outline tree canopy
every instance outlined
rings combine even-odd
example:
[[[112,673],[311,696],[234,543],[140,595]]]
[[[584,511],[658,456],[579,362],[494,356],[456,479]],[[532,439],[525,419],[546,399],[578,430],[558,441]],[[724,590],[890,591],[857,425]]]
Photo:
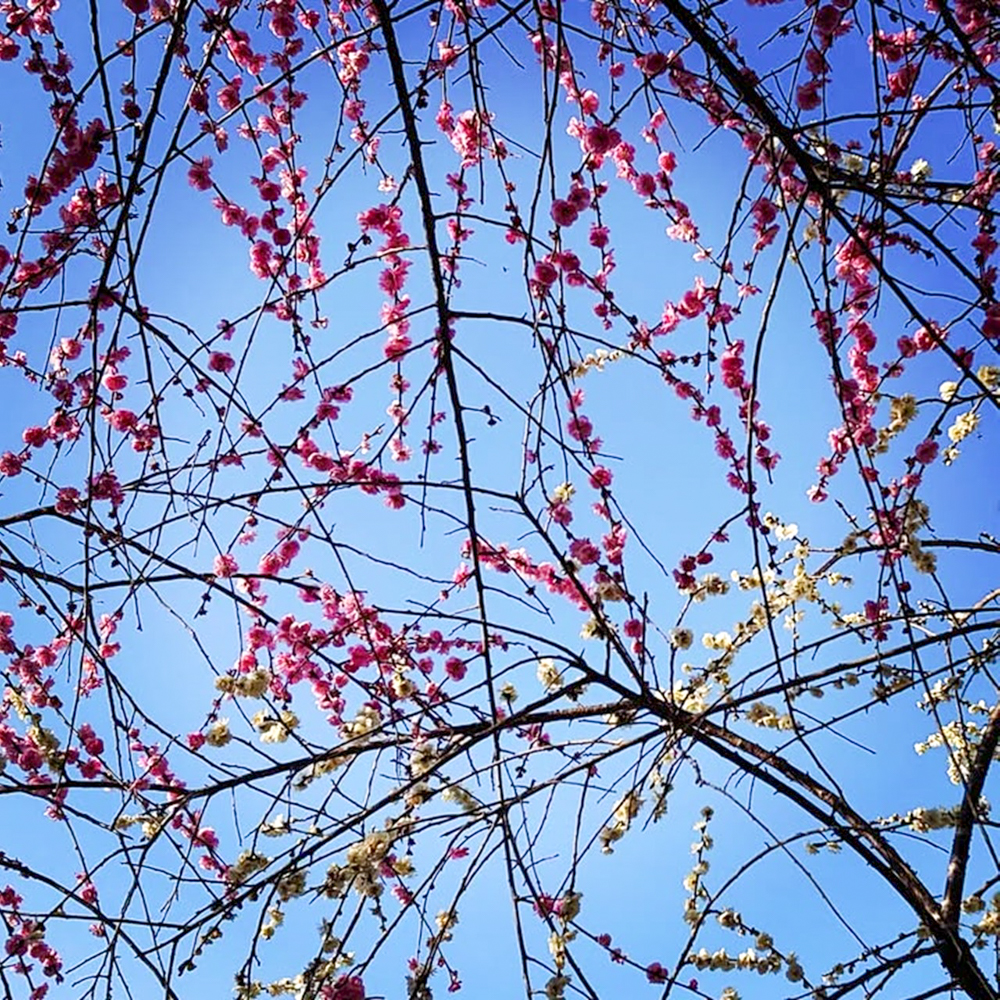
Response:
[[[444,996],[760,998],[965,997],[1000,996],[1000,857],[988,795],[1000,734],[1000,493],[996,469],[1000,380],[996,216],[1000,177],[1000,5],[994,0],[151,0],[1,0],[0,200],[9,220],[0,251],[0,673],[0,983],[7,997],[290,997],[317,1000]]]

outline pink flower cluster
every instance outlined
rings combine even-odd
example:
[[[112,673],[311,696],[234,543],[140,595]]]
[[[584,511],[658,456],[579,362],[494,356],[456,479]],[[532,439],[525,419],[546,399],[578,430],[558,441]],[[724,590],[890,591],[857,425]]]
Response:
[[[322,987],[320,993],[321,1000],[365,1000],[366,994],[365,988],[361,977],[344,974],[338,977],[333,984]]]
[[[62,984],[62,961],[57,951],[45,941],[45,923],[22,915],[20,909],[24,899],[8,884],[0,892],[0,913],[7,935],[4,947],[5,954],[14,960],[13,970],[28,979],[34,967],[27,960],[32,959],[38,962],[43,975]],[[43,984],[31,989],[30,1000],[42,1000],[48,994],[48,984]]]
[[[400,254],[410,246],[410,239],[402,225],[403,209],[397,204],[389,205],[381,204],[358,214],[358,221],[363,233],[376,232],[384,237],[384,242],[377,252],[386,265],[379,277],[379,286],[388,299],[382,306],[381,317],[388,334],[384,349],[385,357],[399,361],[409,350],[412,343],[409,336],[410,323],[407,312],[411,300],[403,293],[411,262]]]
[[[523,580],[544,586],[549,593],[564,597],[584,612],[589,608],[587,597],[582,585],[572,578],[560,574],[556,567],[550,562],[535,563],[524,548],[511,549],[505,542],[495,546],[480,537],[476,545],[475,556],[481,564],[501,574],[514,573]],[[463,559],[473,559],[472,543],[466,540],[462,548]]]
[[[462,168],[474,166],[480,163],[483,152],[487,151],[499,161],[507,156],[506,147],[502,140],[494,137],[490,128],[492,114],[486,114],[474,109],[465,110],[455,117],[450,103],[443,101],[440,106],[436,118],[438,128],[447,135],[455,151],[460,156]]]
[[[354,456],[351,452],[343,451],[336,455],[331,452],[322,450],[305,430],[297,440],[293,449],[305,467],[326,474],[332,486],[356,486],[366,495],[386,495],[386,505],[393,509],[402,509],[406,501],[398,474],[384,471],[376,466]],[[268,459],[277,467],[284,463],[280,453],[271,451]],[[319,487],[319,494],[326,495],[329,487]]]

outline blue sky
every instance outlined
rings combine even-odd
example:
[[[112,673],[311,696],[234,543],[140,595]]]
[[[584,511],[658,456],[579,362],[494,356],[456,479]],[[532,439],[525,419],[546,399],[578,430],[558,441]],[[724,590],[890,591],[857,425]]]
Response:
[[[649,805],[610,858],[572,850],[579,782],[559,785],[546,820],[542,795],[530,800],[525,828],[541,827],[533,850],[542,892],[583,891],[582,923],[593,934],[608,932],[637,964],[672,963],[684,941],[682,881],[693,863],[689,849],[703,804],[714,805],[711,889],[770,841],[800,831],[803,817],[763,788],[735,780],[720,761],[703,760],[700,770],[680,768],[666,818],[645,828]],[[701,633],[728,630],[747,612],[747,595],[734,591],[686,611],[669,571],[742,507],[710,438],[650,365],[628,358],[578,379],[631,528],[626,563],[631,592],[665,634],[683,617],[696,634],[690,662],[705,664]],[[317,400],[312,386],[304,404],[273,402],[292,375],[289,325],[259,312],[265,287],[247,269],[247,240],[219,223],[208,194],[191,189],[185,160],[174,160],[166,171],[134,277],[141,296],[160,326],[203,371],[219,320],[244,317],[226,348],[242,365],[239,390],[250,412],[263,413],[269,439],[288,447]],[[435,603],[460,559],[463,511],[453,415],[440,379],[434,408],[448,414],[437,430],[443,449],[428,462],[429,509],[420,516],[422,459],[391,469],[408,479],[406,509],[396,513],[356,491],[338,491],[321,515],[305,517],[316,535],[328,529],[340,548],[314,539],[293,568],[341,589],[360,589],[398,625],[427,607],[474,619],[472,588]],[[838,547],[849,528],[834,501],[815,506],[805,495],[840,413],[809,312],[820,250],[802,255],[807,281],[790,272],[763,335],[758,397],[782,460],[769,483],[759,479],[761,504],[821,549]],[[214,678],[238,657],[246,620],[217,592],[204,616],[196,616],[204,586],[165,582],[125,603],[117,674],[138,703],[157,718],[161,747],[202,725],[215,697]],[[809,857],[798,839],[740,877],[724,899],[786,952],[797,951],[812,978],[858,952],[858,943],[814,895],[805,871],[818,879],[868,946],[913,928],[912,916],[846,851]],[[524,414],[548,374],[531,327],[525,323],[461,320],[454,341],[474,483],[503,493],[515,489],[524,458]],[[932,729],[932,719],[896,699],[888,708],[871,707],[811,743],[866,817],[958,801],[940,750],[917,759],[911,748]],[[336,425],[337,446],[353,451],[369,431],[377,449],[388,440],[391,366],[382,355],[376,260],[335,278],[319,297],[328,327],[310,332],[324,385],[354,382],[355,396]],[[205,514],[150,491],[137,494],[128,521],[137,530],[174,517],[164,532],[139,539],[198,573],[210,573],[214,556],[231,548],[247,570],[272,542],[276,526],[303,517],[295,493],[263,498],[257,543],[233,547],[248,509],[228,497],[259,489],[269,471],[258,455],[212,480],[182,478],[225,502]],[[605,165],[599,177],[612,185],[601,207],[612,229],[617,267],[612,280],[620,308],[651,326],[711,265],[693,259],[694,246],[665,238],[665,217],[649,210]],[[675,196],[689,205],[705,246],[721,252],[746,155],[732,134],[711,134],[697,110],[673,99],[664,144],[676,152]],[[460,922],[447,952],[472,996],[515,996],[522,989],[504,860],[494,853],[459,904]],[[506,51],[484,45],[480,67],[490,111],[513,152],[504,165],[524,212],[533,192],[543,138],[538,66],[522,31],[513,30]],[[538,634],[495,661],[528,704],[542,697],[535,659],[561,646],[602,667],[602,654],[579,637],[585,615],[554,598],[549,619],[513,577],[487,573],[489,614],[501,628]],[[987,413],[953,468],[931,467],[922,495],[932,507],[932,526],[944,539],[1000,531],[996,487],[988,467],[995,416]],[[524,246],[507,244],[501,228],[474,221],[452,308],[527,318]],[[45,97],[15,63],[5,66],[0,200],[9,211],[51,142]],[[350,164],[315,210],[326,272],[333,275],[360,234],[356,214],[391,197],[345,141],[333,164]],[[37,802],[11,794],[1,848],[68,880],[79,867],[65,830],[41,820]],[[212,407],[225,391],[190,395],[167,380],[168,351],[149,362],[163,393],[161,420],[171,461],[184,464],[204,432],[219,433]],[[340,97],[325,66],[314,62],[297,80],[312,95],[295,120],[310,184],[321,178]],[[250,906],[177,989],[183,997],[228,989],[258,917]],[[294,975],[315,949],[313,932],[328,900],[289,909],[260,976]],[[870,104],[869,60],[862,31],[837,50],[829,99],[836,113]],[[18,448],[22,427],[47,419],[52,400],[11,368],[4,368],[4,448]],[[552,193],[563,198],[580,163],[579,145],[563,131],[575,108],[555,100],[552,174],[538,197],[539,231],[545,233]],[[248,145],[232,134],[230,151],[219,155],[205,137],[188,149],[192,157],[213,156],[213,179],[228,198],[256,198],[248,179],[260,167]],[[480,534],[550,560],[552,553],[510,503],[483,498],[477,508]],[[369,996],[403,996],[401,966],[422,934],[411,915],[364,972]],[[71,334],[85,313],[73,307],[23,315],[14,345],[42,369],[52,340]],[[215,798],[207,816],[233,857],[252,841],[263,798]],[[604,767],[582,812],[582,842],[596,835],[628,784],[634,751]],[[443,178],[459,161],[432,121],[441,92],[433,82],[420,124],[438,212],[454,204]],[[656,993],[641,973],[580,942],[579,957],[599,995]],[[956,606],[980,599],[991,587],[986,557],[942,551],[941,575]],[[581,332],[581,353],[626,342],[626,324],[602,330],[588,291],[567,289],[566,322]],[[555,447],[542,454],[548,491],[567,477],[576,488],[574,532],[601,534],[580,465],[566,475]],[[732,329],[753,354],[768,280],[781,260],[783,232],[758,262],[754,280],[763,288]],[[400,201],[414,247],[407,291],[419,307],[432,295],[411,181]],[[940,267],[892,260],[928,308],[961,291]],[[49,570],[79,579],[80,537],[45,521],[40,530]],[[783,978],[692,973],[708,997],[731,981],[745,998],[797,995]],[[489,159],[467,175],[475,215],[504,218],[502,183]],[[966,175],[970,163],[937,156],[956,126],[949,119],[918,134],[913,153],[934,160],[935,176]],[[214,776],[263,761],[234,702],[221,709],[247,743],[215,751]],[[56,15],[82,81],[88,72],[88,14],[68,3]],[[939,351],[914,360],[904,382],[919,398],[932,397],[952,369]],[[0,519],[54,497],[24,474],[0,485]],[[484,840],[471,837],[469,862],[448,861],[430,894],[429,917],[447,905]],[[31,467],[58,486],[87,476],[83,444]],[[382,55],[376,57],[361,89],[372,121],[395,103]],[[336,786],[345,799],[393,784],[389,755],[368,773],[362,763]],[[711,569],[751,571],[753,551],[740,517]],[[637,147],[636,169],[655,170],[655,151],[637,137],[648,116],[638,99],[615,123]],[[936,890],[946,859],[939,849],[906,838],[900,848]],[[869,558],[837,567],[857,577],[855,590],[834,594],[852,611],[874,592],[877,570]],[[887,295],[874,320],[885,362],[908,320]],[[150,147],[162,156],[186,91],[174,75]],[[67,285],[42,290],[37,301],[51,303],[82,294],[97,271],[89,258],[67,271]],[[129,401],[138,409],[149,400],[133,318],[123,316],[121,342],[134,344]],[[339,738],[302,694],[297,702],[302,738],[322,748]],[[393,121],[382,138],[380,162],[399,181],[405,176],[409,154]],[[870,652],[848,636],[797,664],[804,671]],[[706,328],[696,320],[656,344],[688,355],[706,349]],[[398,29],[404,57],[423,61],[427,46],[425,19],[415,14]],[[139,95],[159,65],[162,27],[137,44]],[[412,848],[419,878],[432,871],[447,841],[431,828]],[[104,898],[116,899],[132,881],[120,856],[94,877]],[[608,107],[608,78],[581,41],[575,65]],[[89,950],[80,921],[51,934],[69,962]],[[866,494],[847,469],[833,481],[834,499],[859,512]],[[436,364],[425,347],[402,365],[416,395]],[[18,614],[18,642],[44,643],[52,632],[46,618]],[[859,702],[850,689],[801,706],[831,718]],[[209,769],[178,744],[171,751],[177,773],[196,785]],[[267,613],[307,615],[307,608],[285,587],[273,591]],[[121,10],[101,7],[103,45],[131,30]],[[553,431],[566,417],[564,388],[547,386],[545,422]],[[586,244],[587,217],[562,234],[591,269],[598,257]],[[377,919],[365,917],[348,945],[360,959],[378,937]],[[523,905],[530,950],[547,961],[546,928]],[[659,639],[650,643],[668,687],[682,661]],[[113,838],[82,826],[78,850],[99,859]],[[887,470],[920,440],[931,417],[923,416],[884,462]],[[555,754],[532,756],[524,780],[543,780],[563,763]],[[409,427],[416,452],[431,408],[427,387]],[[766,638],[740,654],[739,676],[769,657]],[[485,745],[449,769],[451,781],[487,763]],[[470,106],[468,82],[458,74],[448,93],[456,114]],[[739,951],[747,942],[713,926],[704,944]],[[584,739],[599,725],[578,722],[552,732],[553,741]],[[120,800],[94,792],[83,808],[111,818]],[[829,623],[815,615],[800,626],[803,644],[829,634]],[[183,885],[169,914],[206,901],[204,891]],[[434,335],[432,312],[413,318],[414,343]],[[717,383],[709,399],[736,422],[733,398]],[[737,269],[754,239],[746,222],[732,249]],[[731,17],[753,42],[758,23],[735,4]],[[150,858],[177,867],[177,854],[161,839]],[[455,714],[466,722],[485,704],[481,690]],[[90,88],[80,118],[100,113],[99,89]],[[127,451],[119,460],[123,482],[141,468]],[[108,707],[96,699],[80,708],[106,724]],[[34,541],[7,530],[11,546],[24,557]],[[128,61],[109,62],[112,86],[121,84]],[[959,324],[955,344],[975,342],[971,324]],[[168,891],[150,876],[152,909]],[[302,797],[299,811],[324,796],[326,785]],[[531,984],[542,989],[549,975],[535,965]],[[810,767],[803,748],[791,746],[789,758]],[[334,838],[330,851],[340,851],[358,832]],[[756,58],[778,62],[785,42]],[[748,201],[762,193],[759,175],[748,184]],[[545,507],[538,488],[528,498],[535,512]],[[239,416],[230,411],[226,429],[238,435]],[[185,142],[197,132],[192,118],[181,133]],[[102,594],[96,613],[118,606]],[[630,66],[622,94],[637,85]],[[71,660],[58,681],[69,688]],[[115,574],[105,558],[94,571]],[[290,742],[276,757],[300,753]],[[973,869],[989,872],[986,854]]]

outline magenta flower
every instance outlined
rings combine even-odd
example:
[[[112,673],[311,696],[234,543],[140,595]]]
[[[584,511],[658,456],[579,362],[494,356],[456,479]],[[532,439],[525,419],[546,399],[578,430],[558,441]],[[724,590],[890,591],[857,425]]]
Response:
[[[225,352],[211,352],[209,359],[208,366],[210,370],[219,373],[228,373],[235,367],[235,362],[231,355]]]
[[[210,172],[213,162],[211,158],[207,157],[203,157],[189,168],[188,175],[189,184],[197,190],[204,191],[212,187],[212,181]]]
[[[668,977],[668,971],[658,962],[652,962],[646,969],[647,978],[649,982],[654,984],[665,983]]]
[[[558,226],[567,227],[576,222],[579,214],[578,209],[569,201],[560,199],[553,202],[551,210],[552,217]]]

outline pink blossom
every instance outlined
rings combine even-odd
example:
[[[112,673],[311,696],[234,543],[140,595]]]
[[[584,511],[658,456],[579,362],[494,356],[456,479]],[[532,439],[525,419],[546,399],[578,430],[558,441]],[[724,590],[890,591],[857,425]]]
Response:
[[[621,135],[615,128],[602,124],[596,124],[585,129],[581,141],[581,145],[585,152],[599,156],[606,154],[616,147],[621,140]]]
[[[0,455],[0,474],[9,477],[13,477],[18,475],[22,472],[22,468],[26,459],[24,454],[18,455],[8,451]]]
[[[913,87],[919,74],[919,66],[914,63],[906,63],[898,70],[889,74],[887,79],[888,99],[892,100],[905,98]]]
[[[811,47],[805,52],[805,61],[806,67],[811,74],[816,77],[823,77],[829,70],[829,64],[824,54],[818,49]]]
[[[59,490],[57,494],[57,500],[55,506],[57,513],[64,515],[72,514],[76,512],[79,506],[79,490],[74,487],[64,487]]]
[[[462,681],[466,675],[467,671],[467,666],[465,662],[459,658],[455,657],[451,657],[446,662],[444,668],[449,677],[456,681]]]
[[[570,546],[570,555],[581,565],[591,565],[597,563],[600,558],[600,551],[596,545],[589,539],[574,539]]]
[[[332,986],[323,986],[321,993],[322,1000],[365,1000],[366,992],[361,978],[345,974],[338,977]]]
[[[104,375],[102,379],[102,383],[107,390],[111,392],[119,392],[125,389],[128,383],[128,378],[112,367]]]
[[[651,197],[655,194],[657,185],[656,179],[651,173],[642,173],[637,175],[633,182],[633,186],[637,194],[644,197]]]
[[[610,470],[602,466],[596,466],[591,473],[589,479],[590,485],[595,489],[600,489],[610,487],[613,476]]]
[[[569,192],[566,200],[579,212],[585,211],[591,206],[593,196],[591,190],[583,184],[578,183],[574,183]]]
[[[552,203],[551,212],[552,217],[558,226],[570,226],[577,221],[579,213],[576,207],[570,202],[566,200],[557,200]]]
[[[450,134],[451,143],[455,150],[461,157],[463,166],[473,166],[479,163],[482,151],[488,147],[489,141],[487,126],[491,116],[484,117],[476,110],[466,110],[459,115]]]
[[[240,89],[242,85],[242,79],[239,75],[235,76],[219,90],[216,100],[223,111],[231,111],[238,107],[240,102]]]
[[[1000,339],[1000,305],[994,304],[987,309],[982,325],[982,332],[983,336],[989,339]]]
[[[658,962],[654,962],[647,966],[646,971],[647,978],[650,983],[665,983],[668,978],[668,970]]]
[[[799,86],[796,92],[796,101],[797,105],[801,110],[808,111],[813,110],[819,107],[821,103],[820,88],[820,82],[816,79],[812,79]]]
[[[238,563],[234,556],[230,554],[220,554],[215,557],[213,564],[213,571],[215,576],[219,578],[225,578],[230,577],[238,571]]]
[[[269,25],[271,32],[277,37],[283,39],[287,39],[294,35],[298,29],[297,23],[293,15],[288,10],[278,10],[273,13]]]
[[[913,340],[918,351],[925,352],[935,349],[941,341],[946,338],[947,332],[941,328],[935,323],[931,321],[930,328],[922,327],[915,332]]]
[[[26,445],[36,448],[42,447],[48,441],[48,432],[46,428],[34,426],[25,428],[22,434],[22,439]]]
[[[137,421],[136,415],[133,411],[126,409],[116,409],[109,415],[108,420],[112,427],[117,431],[124,433],[132,430],[136,427]]]
[[[217,352],[210,353],[208,364],[209,370],[219,373],[229,373],[235,367],[235,362],[231,355],[225,352]]]
[[[643,630],[643,625],[641,620],[632,618],[623,623],[623,631],[625,635],[631,638],[638,638],[642,636]]]
[[[606,227],[595,224],[590,227],[589,241],[592,246],[599,249],[605,248],[608,244],[610,235],[610,230]]]
[[[203,157],[189,168],[188,175],[189,184],[197,190],[204,191],[212,187],[212,181],[210,172],[213,162],[211,158],[207,157]]]
[[[558,271],[554,265],[547,260],[543,260],[536,263],[534,269],[534,278],[540,285],[549,286],[555,283],[558,279]]]
[[[653,77],[661,74],[667,70],[669,63],[668,57],[663,53],[657,51],[638,57],[635,61],[635,65],[639,68],[642,73],[648,77]]]

